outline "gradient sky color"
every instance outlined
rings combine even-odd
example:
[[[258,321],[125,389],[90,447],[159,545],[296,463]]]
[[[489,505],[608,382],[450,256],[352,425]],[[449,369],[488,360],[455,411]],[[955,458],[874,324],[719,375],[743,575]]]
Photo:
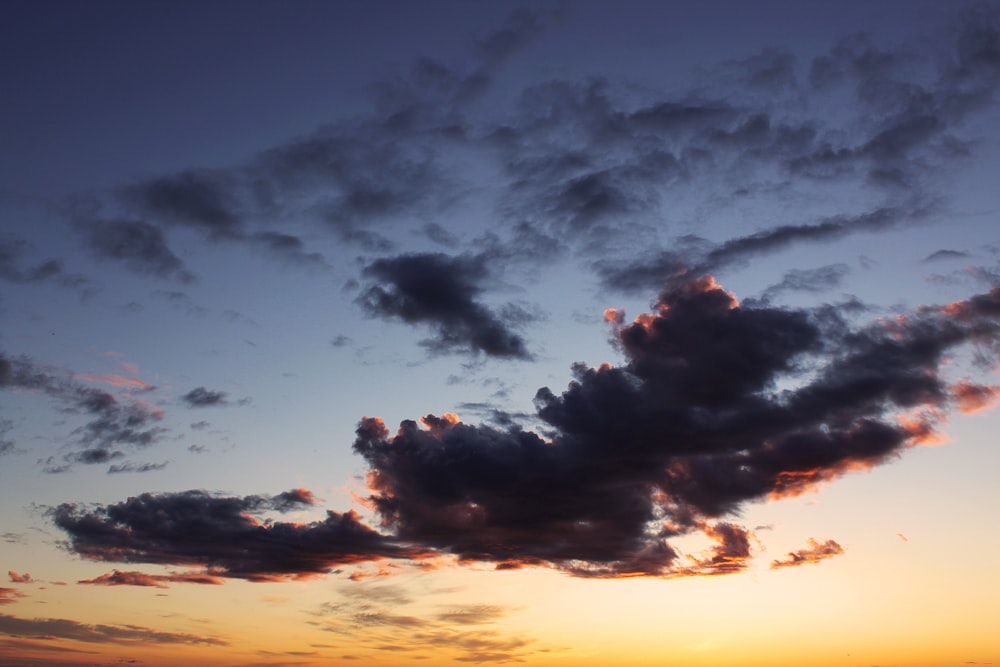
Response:
[[[287,666],[457,664],[893,667],[999,664],[1000,583],[990,564],[1000,545],[995,529],[1000,336],[1000,194],[1000,12],[993,2],[646,2],[538,3],[398,2],[14,2],[0,8],[0,571],[0,663],[13,667],[99,665]]]

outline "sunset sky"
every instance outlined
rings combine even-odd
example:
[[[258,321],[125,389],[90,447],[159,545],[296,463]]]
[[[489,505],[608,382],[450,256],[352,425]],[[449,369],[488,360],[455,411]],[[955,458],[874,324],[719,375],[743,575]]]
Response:
[[[320,666],[526,663],[543,667],[903,667],[999,664],[1000,577],[996,576],[1000,400],[1000,4],[933,1],[795,2],[70,2],[9,0],[0,6],[0,665],[15,667],[89,665]]]

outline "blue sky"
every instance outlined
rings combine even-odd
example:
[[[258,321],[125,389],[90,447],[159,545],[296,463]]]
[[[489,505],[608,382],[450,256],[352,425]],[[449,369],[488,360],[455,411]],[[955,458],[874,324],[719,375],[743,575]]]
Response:
[[[543,608],[532,588],[625,600],[635,578],[692,596],[716,579],[775,582],[805,568],[816,591],[828,589],[843,561],[864,579],[890,562],[943,582],[926,530],[925,485],[941,494],[948,545],[997,546],[981,533],[997,500],[983,472],[993,468],[1000,266],[996,233],[1000,19],[992,3],[874,2],[821,7],[798,3],[247,3],[13,2],[0,35],[0,319],[0,532],[9,581],[1,587],[0,655],[29,664],[66,664],[38,634],[68,627],[58,646],[98,645],[101,660],[125,659],[137,636],[80,639],[82,628],[126,627],[135,614],[154,646],[201,646],[194,662],[225,664],[421,658],[415,633],[388,651],[378,631],[436,633],[449,648],[435,660],[555,660],[573,636],[524,621]],[[456,610],[382,619],[339,654],[313,637],[310,652],[264,641],[224,657],[242,632],[229,622],[161,624],[140,594],[190,596],[222,610],[225,589],[267,617],[291,587],[312,586],[285,629],[355,623],[372,609],[321,600],[330,591],[355,602],[373,578],[386,601],[419,599],[414,590],[460,590]],[[763,664],[863,664],[759,649],[752,655]],[[911,664],[902,647],[871,640],[864,663]],[[972,653],[941,660],[1000,660],[976,634],[962,640]],[[484,623],[493,644],[477,646],[458,630]],[[980,614],[997,610],[971,594],[948,599]],[[598,661],[623,648],[609,641],[585,655]],[[636,661],[691,658],[655,650]],[[723,594],[747,601],[744,583]],[[514,640],[493,634],[503,618]],[[861,518],[883,512],[877,531]],[[78,604],[100,598],[93,616]],[[492,577],[523,577],[513,588]]]

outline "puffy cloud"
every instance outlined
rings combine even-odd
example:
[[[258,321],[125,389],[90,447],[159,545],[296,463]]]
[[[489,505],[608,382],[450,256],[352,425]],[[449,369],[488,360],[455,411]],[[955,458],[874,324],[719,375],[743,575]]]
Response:
[[[219,497],[200,491],[160,494],[143,494],[120,503],[93,508],[64,504],[51,510],[52,521],[70,536],[71,549],[85,558],[98,561],[202,566],[210,576],[240,578],[262,581],[327,573],[337,565],[388,558],[420,557],[428,552],[425,548],[407,547],[365,526],[355,512],[341,513],[328,511],[325,519],[308,523],[263,521],[254,516],[269,511],[285,512],[315,503],[311,493],[301,488],[273,496]]]
[[[0,605],[13,604],[20,598],[27,597],[23,593],[13,588],[0,587]]]

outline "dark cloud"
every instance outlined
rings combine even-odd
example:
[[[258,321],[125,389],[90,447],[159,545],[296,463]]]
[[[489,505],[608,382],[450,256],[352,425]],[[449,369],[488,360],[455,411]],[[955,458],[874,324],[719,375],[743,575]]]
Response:
[[[575,380],[561,396],[542,388],[537,395],[538,415],[550,429],[544,436],[514,426],[504,429],[463,424],[454,415],[403,422],[393,434],[376,418],[362,421],[354,447],[370,465],[371,502],[397,537],[455,553],[461,560],[494,562],[501,568],[545,564],[582,576],[711,574],[739,569],[749,556],[748,534],[737,526],[710,520],[737,512],[745,502],[799,494],[852,470],[870,468],[933,436],[935,417],[957,407],[960,400],[939,373],[955,346],[997,338],[996,295],[983,295],[940,309],[923,309],[901,324],[880,322],[855,330],[830,311],[743,306],[708,278],[663,293],[656,311],[618,329],[628,366],[575,367]],[[689,565],[668,542],[670,536],[700,530],[719,544],[713,556]]]
[[[740,303],[708,276],[663,291],[653,313],[640,315],[631,325],[612,317],[626,366],[574,367],[574,380],[560,396],[545,387],[536,393],[537,416],[545,429],[533,433],[510,421],[505,427],[464,424],[453,414],[405,422],[392,434],[378,418],[363,419],[353,447],[369,465],[370,506],[381,516],[384,534],[367,527],[353,514],[328,513],[326,520],[305,524],[262,522],[252,515],[315,504],[312,494],[298,489],[275,496],[220,497],[197,491],[143,496],[97,509],[63,504],[51,512],[56,525],[68,533],[72,551],[93,560],[202,566],[211,575],[259,580],[327,572],[335,565],[449,552],[463,562],[487,561],[500,569],[547,565],[583,577],[715,575],[741,571],[752,556],[750,532],[722,518],[737,514],[746,502],[799,495],[853,470],[867,469],[896,457],[908,447],[935,439],[936,424],[951,412],[994,399],[995,388],[968,382],[951,385],[941,372],[960,347],[971,345],[994,362],[1000,353],[1000,288],[942,307],[922,307],[904,317],[857,327],[830,307],[795,309]],[[671,537],[700,531],[715,544],[703,557],[684,556],[670,544]]]
[[[970,257],[969,253],[948,249],[941,249],[930,254],[922,261],[927,262],[931,262],[940,260],[957,259],[961,259]]]
[[[0,633],[8,636],[51,639],[61,639],[91,643],[136,644],[140,643],[227,646],[227,642],[214,637],[205,637],[183,633],[174,633],[133,625],[86,624],[66,619],[42,618],[29,619],[0,614]]]
[[[65,503],[51,510],[52,520],[70,536],[70,548],[85,558],[98,561],[201,566],[210,576],[239,578],[261,581],[326,573],[338,565],[388,558],[418,557],[428,551],[423,548],[409,548],[365,526],[354,511],[344,514],[328,511],[325,519],[309,523],[293,523],[262,521],[253,516],[269,511],[285,512],[315,502],[306,490],[293,490],[276,496],[221,497],[198,491],[163,494],[143,494],[120,503],[92,508]]]
[[[785,273],[781,281],[764,289],[763,298],[768,299],[780,293],[790,291],[821,292],[837,287],[850,272],[850,267],[842,263],[829,265],[813,269],[794,269]]]
[[[382,283],[369,286],[357,300],[372,315],[389,318],[397,318],[409,323],[431,325],[436,331],[436,336],[423,342],[429,349],[439,352],[463,352],[480,353],[494,357],[525,359],[532,358],[523,339],[510,329],[531,318],[524,310],[509,306],[500,313],[494,313],[478,300],[487,272],[483,257],[451,257],[441,254],[411,254],[373,261],[364,271],[366,276]]]
[[[126,455],[117,447],[144,448],[158,442],[166,430],[156,425],[162,418],[162,413],[141,400],[123,402],[108,392],[90,387],[75,381],[70,375],[42,365],[26,357],[12,358],[0,353],[0,390],[22,390],[40,392],[61,403],[63,412],[88,416],[89,421],[72,432],[81,450],[68,453],[63,457],[64,465],[56,464],[52,458],[48,461],[47,472],[61,472],[73,463],[95,464],[108,462]]]
[[[442,611],[428,615],[405,613],[414,600],[393,587],[356,584],[338,591],[344,600],[322,604],[315,614],[317,620],[313,623],[324,631],[348,638],[359,648],[383,651],[389,646],[397,652],[423,652],[430,642],[439,649],[451,654],[457,662],[499,662],[522,661],[531,653],[530,645],[535,641],[528,637],[505,634],[499,627],[511,610],[500,605],[442,605]],[[357,631],[366,627],[370,632],[362,634]]]
[[[15,452],[15,444],[13,440],[7,438],[7,434],[13,429],[13,422],[10,420],[0,419],[0,456],[10,454]],[[4,362],[0,361],[0,365]]]
[[[208,390],[204,387],[196,387],[180,397],[190,407],[209,407],[227,405],[228,403],[226,392]]]
[[[0,605],[4,605],[16,603],[18,599],[26,597],[25,594],[13,588],[0,587]]]
[[[164,232],[156,225],[137,220],[107,220],[93,219],[77,221],[76,227],[81,233],[88,248],[99,257],[119,261],[136,273],[167,279],[175,279],[183,283],[193,283],[195,277],[169,247]]]
[[[771,564],[771,569],[800,566],[806,564],[815,564],[821,561],[844,553],[844,549],[834,540],[830,540],[820,543],[809,537],[807,548],[788,553],[788,557],[783,560],[775,559]]]

